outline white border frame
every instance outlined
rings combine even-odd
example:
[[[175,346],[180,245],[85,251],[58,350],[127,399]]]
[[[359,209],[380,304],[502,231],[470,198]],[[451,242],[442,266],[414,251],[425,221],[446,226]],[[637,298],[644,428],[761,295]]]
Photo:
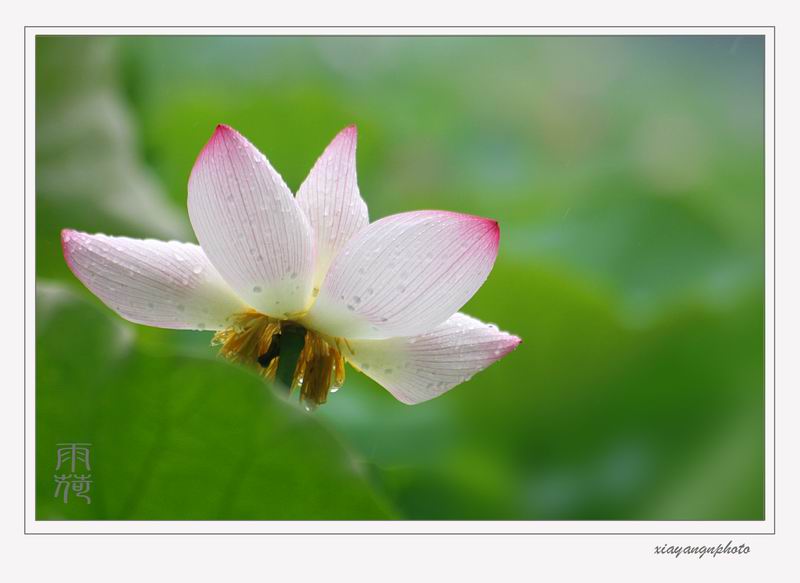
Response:
[[[25,26],[25,331],[25,487],[24,534],[574,534],[596,535],[601,534],[699,534],[718,535],[775,534],[775,197],[775,27],[369,27],[49,27]],[[764,104],[765,176],[765,345],[765,521],[386,521],[39,521],[35,519],[35,141],[35,37],[40,34],[57,35],[107,35],[120,36],[153,35],[198,36],[204,35],[315,36],[490,36],[648,36],[681,35],[693,36],[750,35],[765,36]]]

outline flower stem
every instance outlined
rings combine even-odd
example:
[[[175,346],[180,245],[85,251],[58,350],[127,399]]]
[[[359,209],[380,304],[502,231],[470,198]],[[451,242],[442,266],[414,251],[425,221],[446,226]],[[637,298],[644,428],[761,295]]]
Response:
[[[281,385],[283,390],[287,393],[291,390],[296,365],[305,343],[305,329],[299,326],[288,325],[284,325],[281,330],[280,349],[280,354],[276,376],[276,381]]]

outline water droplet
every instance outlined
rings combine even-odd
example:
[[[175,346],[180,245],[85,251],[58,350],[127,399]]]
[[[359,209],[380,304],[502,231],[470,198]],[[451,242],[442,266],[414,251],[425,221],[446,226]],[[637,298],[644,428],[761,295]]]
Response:
[[[203,271],[203,267],[200,265],[195,265],[192,270],[194,274],[199,274]]]
[[[354,307],[352,304],[347,304],[347,309],[350,311],[354,311],[355,308]]]
[[[262,291],[262,290],[261,286],[255,286],[252,288],[254,293],[261,293]]]
[[[353,296],[353,298],[352,298],[354,303],[357,304],[361,302],[361,298],[358,296]]]

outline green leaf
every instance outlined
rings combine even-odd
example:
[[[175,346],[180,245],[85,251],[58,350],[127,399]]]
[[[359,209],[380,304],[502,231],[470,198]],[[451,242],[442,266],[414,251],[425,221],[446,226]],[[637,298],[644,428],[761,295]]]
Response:
[[[138,346],[135,328],[77,298],[65,288],[40,283],[37,298],[37,519],[145,519],[152,520],[213,519],[382,519],[392,515],[386,503],[372,485],[359,462],[316,418],[277,397],[258,376],[222,361],[161,352],[150,353]],[[55,496],[56,443],[91,442],[91,504],[73,496],[67,503]]]

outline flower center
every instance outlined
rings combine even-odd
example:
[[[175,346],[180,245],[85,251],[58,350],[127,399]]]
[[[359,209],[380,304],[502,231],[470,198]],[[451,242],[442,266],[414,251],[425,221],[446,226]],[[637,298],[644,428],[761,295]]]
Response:
[[[300,398],[307,410],[311,410],[326,402],[329,391],[335,391],[342,386],[345,376],[344,360],[337,345],[313,331],[306,329],[293,321],[277,320],[255,311],[251,310],[233,316],[231,326],[216,333],[211,344],[220,346],[219,354],[231,361],[240,363],[258,370],[260,374],[271,381],[275,381],[276,377],[288,385],[289,391],[300,388]]]

